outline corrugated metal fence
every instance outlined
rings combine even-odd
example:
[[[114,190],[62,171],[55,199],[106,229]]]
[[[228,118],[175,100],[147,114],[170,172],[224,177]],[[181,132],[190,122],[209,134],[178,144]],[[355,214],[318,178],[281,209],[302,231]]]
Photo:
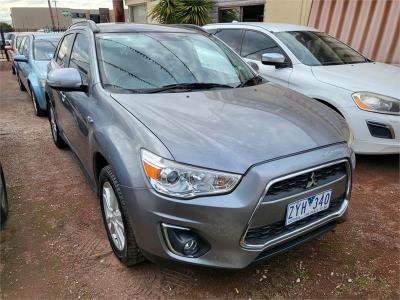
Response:
[[[342,41],[371,59],[388,63],[400,64],[400,0],[313,0],[308,25],[317,28],[322,31],[326,32]]]

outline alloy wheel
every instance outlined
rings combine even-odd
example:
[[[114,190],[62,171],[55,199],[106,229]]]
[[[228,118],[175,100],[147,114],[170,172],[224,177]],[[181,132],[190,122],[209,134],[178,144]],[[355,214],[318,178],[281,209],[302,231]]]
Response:
[[[102,197],[104,213],[105,218],[108,229],[110,235],[114,245],[119,251],[123,250],[125,246],[126,240],[125,228],[123,223],[121,211],[120,210],[118,201],[113,188],[111,184],[107,181],[103,183],[102,193]]]

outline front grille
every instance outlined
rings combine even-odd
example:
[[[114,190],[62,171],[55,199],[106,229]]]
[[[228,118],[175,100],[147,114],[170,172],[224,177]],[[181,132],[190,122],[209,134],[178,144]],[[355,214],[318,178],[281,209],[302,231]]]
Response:
[[[312,171],[274,183],[272,186],[270,186],[262,202],[272,201],[295,195],[303,192],[308,189],[313,189],[326,184],[342,177],[346,174],[346,165],[343,161],[343,163],[336,164]],[[315,184],[311,186],[307,186],[310,181],[313,175]]]
[[[281,235],[319,219],[333,212],[337,211],[343,202],[344,198],[343,194],[342,196],[336,199],[332,200],[329,207],[325,210],[309,216],[292,224],[285,226],[285,222],[284,220],[267,225],[250,228],[247,233],[245,239],[245,243],[255,245],[262,244],[267,241],[277,236]]]

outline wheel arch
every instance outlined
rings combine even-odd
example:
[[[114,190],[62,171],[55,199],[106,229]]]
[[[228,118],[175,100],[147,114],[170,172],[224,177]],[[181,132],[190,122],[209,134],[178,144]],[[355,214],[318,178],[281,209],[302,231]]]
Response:
[[[341,111],[335,106],[329,102],[325,100],[318,98],[313,98],[316,100],[327,106],[335,111],[339,114],[344,118],[345,118],[345,117]]]

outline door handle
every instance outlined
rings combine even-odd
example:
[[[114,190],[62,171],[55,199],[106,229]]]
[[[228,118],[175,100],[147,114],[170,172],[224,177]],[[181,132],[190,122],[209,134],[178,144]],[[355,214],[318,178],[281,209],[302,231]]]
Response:
[[[87,116],[86,119],[89,124],[93,124],[94,122],[95,121],[91,118],[93,117]]]

